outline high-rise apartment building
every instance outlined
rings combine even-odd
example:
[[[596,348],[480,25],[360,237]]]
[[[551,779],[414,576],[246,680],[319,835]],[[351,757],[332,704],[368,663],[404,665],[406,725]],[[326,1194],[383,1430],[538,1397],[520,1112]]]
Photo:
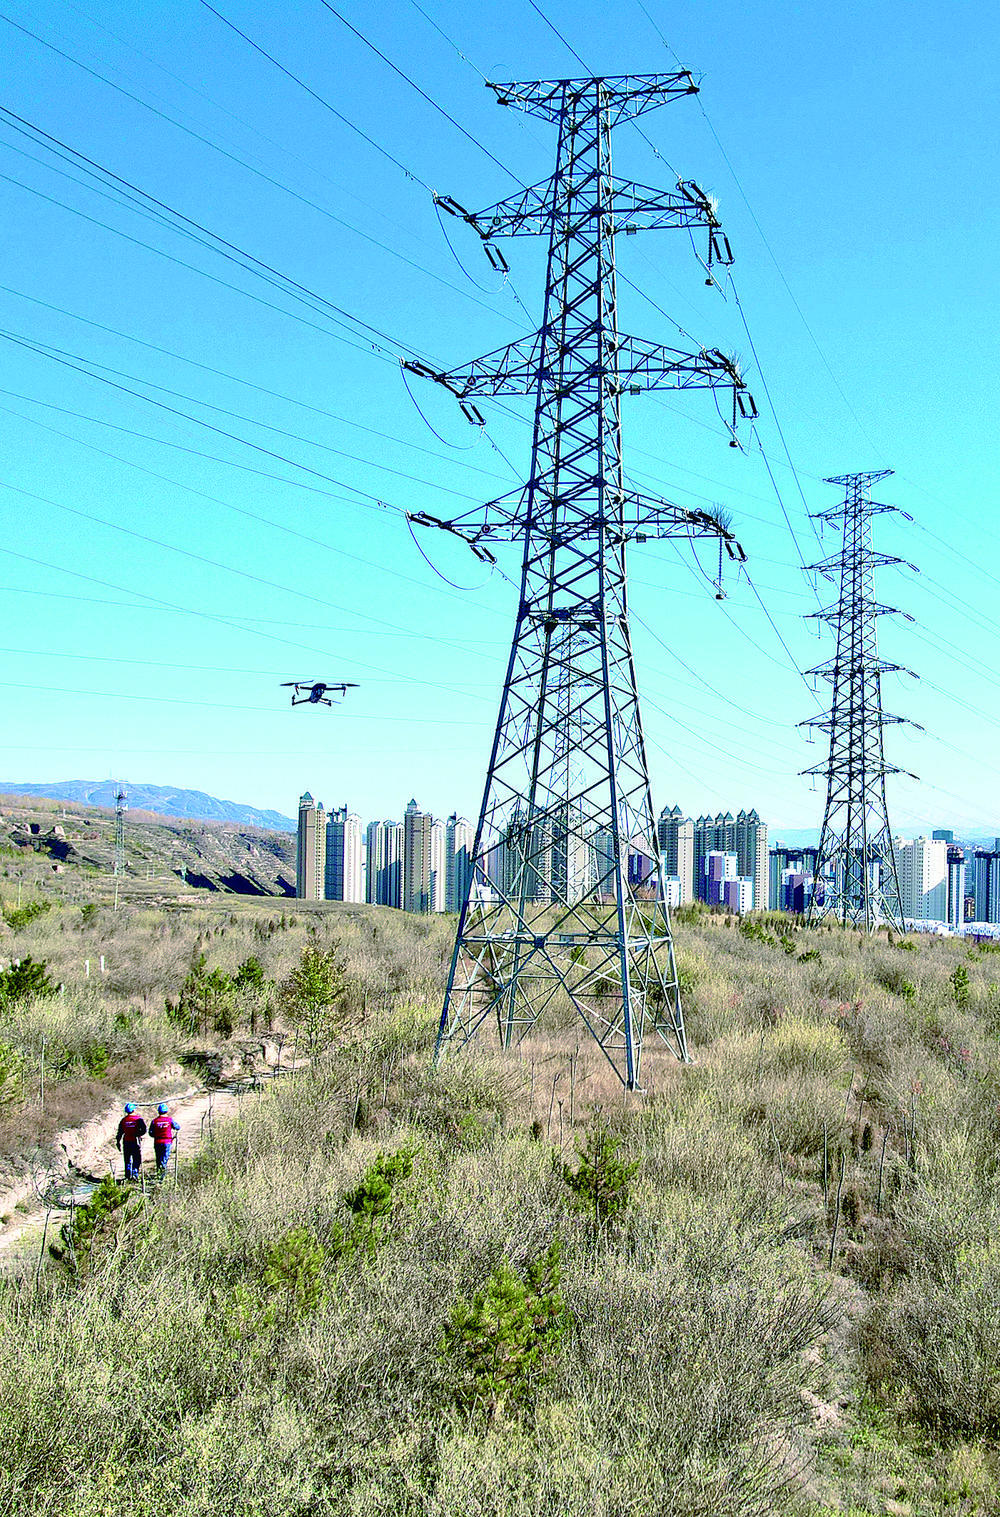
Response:
[[[434,909],[432,902],[432,836],[433,818],[430,813],[421,812],[416,800],[412,799],[405,809],[403,828],[403,909],[410,912],[429,913]]]
[[[445,909],[450,912],[460,911],[467,895],[471,876],[471,859],[474,842],[474,829],[468,820],[453,813],[445,823]]]
[[[447,885],[446,823],[439,819],[432,819],[431,826],[430,893],[430,912],[444,912],[446,908]]]
[[[365,898],[365,881],[362,866],[362,826],[360,817],[349,812],[346,804],[329,812],[326,828],[325,893],[327,899],[361,903]]]
[[[398,908],[402,907],[403,824],[390,820],[370,822],[366,835],[366,898],[369,903]]]
[[[680,888],[679,904],[693,900],[695,893],[695,822],[683,814],[680,807],[676,805],[671,808],[664,808],[657,823],[657,838],[665,875],[678,880]]]
[[[913,921],[924,920],[943,922],[947,921],[948,893],[948,845],[943,841],[922,837],[913,841],[895,840],[894,847],[902,900],[903,918]]]
[[[755,809],[748,812],[740,811],[735,819],[730,813],[699,817],[694,824],[694,876],[696,887],[701,892],[705,879],[705,859],[712,852],[735,853],[738,861],[737,877],[751,878],[753,885],[753,909],[762,909],[768,898],[768,862],[767,829]]]
[[[798,912],[804,909],[801,905],[786,905],[788,894],[785,883],[786,875],[792,873],[804,877],[796,885],[795,889],[809,881],[808,893],[811,897],[811,883],[815,875],[818,848],[809,846],[795,848],[778,845],[768,850],[768,864],[769,876],[766,900],[769,910],[785,910]]]
[[[705,856],[703,863],[703,882],[702,897],[709,905],[719,905],[724,904],[726,882],[735,881],[737,877],[737,858],[735,854],[713,850]]]
[[[322,803],[315,802],[310,792],[305,792],[300,799],[298,816],[296,867],[296,895],[298,899],[321,900],[325,898],[326,830],[326,816]]]
[[[980,850],[975,851],[973,869],[974,917],[976,921],[986,923],[1000,923],[1000,849]]]
[[[963,850],[950,845],[947,850],[947,922],[954,930],[963,927],[965,917],[966,875],[966,864]]]
[[[748,877],[739,877],[724,882],[722,890],[722,904],[736,914],[741,915],[748,911],[752,908],[753,893],[753,881]]]

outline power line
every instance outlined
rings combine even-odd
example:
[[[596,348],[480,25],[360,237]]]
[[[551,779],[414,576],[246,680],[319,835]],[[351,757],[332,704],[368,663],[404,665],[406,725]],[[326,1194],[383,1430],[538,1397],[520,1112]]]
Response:
[[[200,0],[201,4],[251,47],[337,119],[402,172],[405,177],[433,194],[433,189],[423,178],[375,140],[278,60],[206,0]]]
[[[9,412],[23,420],[29,420],[33,424],[41,427],[106,457],[112,458],[154,478],[175,486],[199,498],[206,500],[238,515],[255,521],[311,545],[319,547],[342,558],[376,569],[381,573],[431,593],[447,595],[448,591],[441,590],[438,586],[426,583],[382,563],[368,558],[291,527],[243,507],[237,506],[151,469],[79,439],[45,426],[31,418],[20,417],[18,412]],[[450,640],[425,632],[411,630],[408,635],[454,647],[462,646]],[[478,608],[480,614],[502,614],[491,607],[480,604]],[[372,617],[367,613],[353,610],[349,613],[377,623],[380,619]],[[261,619],[241,617],[240,621],[253,621]],[[467,597],[451,596],[467,603]],[[110,427],[114,427],[114,423],[102,423]],[[140,437],[144,434],[132,434]],[[207,457],[212,455],[197,455]],[[282,618],[282,625],[286,624]],[[115,430],[124,430],[116,427]]]
[[[526,183],[435,100],[403,70],[389,58],[364,34],[351,23],[327,0],[321,0],[322,4],[360,41],[387,65],[396,75],[402,79],[436,111],[522,188],[527,189]]]
[[[122,393],[128,394],[166,412],[267,456],[289,465],[326,482],[360,495],[363,500],[357,503],[372,502],[375,508],[405,515],[405,508],[392,504],[373,494],[285,455],[281,454],[157,399],[91,370],[1,329],[0,338],[26,350],[33,352],[75,372],[83,374]]]
[[[296,190],[284,182],[223,147],[218,143],[189,127],[130,91],[126,90],[105,75],[91,68],[80,60],[15,22],[9,17],[0,13],[0,18],[32,39],[135,103],[245,170],[285,193],[331,220],[353,234],[373,244],[392,256],[423,273],[427,276],[465,298],[496,314],[495,309],[478,300],[467,291],[404,254],[396,248],[353,224],[345,218],[338,215],[325,206]],[[347,118],[342,116],[325,102],[321,101],[347,125],[356,130],[398,167],[402,168],[407,177],[424,184],[419,178],[401,164],[390,154],[357,128]],[[278,68],[282,66],[265,54]],[[225,21],[220,12],[214,12],[220,19]],[[301,81],[296,80],[303,88],[308,89]],[[227,21],[227,25],[233,25]]]
[[[135,335],[110,326],[0,283],[0,292],[7,293],[96,329],[236,384],[246,387],[271,398],[280,400],[316,415],[437,459],[445,459],[458,467],[501,482],[503,477],[494,471],[483,469],[467,461],[446,455],[384,430],[366,425],[352,418],[259,384],[242,376],[214,367],[164,346],[147,341]]]
[[[52,151],[60,149],[89,175],[102,177],[100,181],[118,191],[127,204],[138,197],[141,208],[151,207],[172,219],[173,229],[254,275],[296,299],[302,299],[332,313],[335,317],[352,324],[351,335],[356,337],[364,333],[368,341],[375,338],[397,349],[401,346],[398,339],[322,295],[162,200],[19,115],[0,105],[0,114],[16,129]],[[361,333],[353,331],[353,327],[361,328]]]
[[[70,687],[52,687],[28,683],[0,682],[0,688],[37,691],[41,693],[104,699],[125,700],[196,707],[224,711],[246,711],[256,713],[275,714],[276,708],[198,700],[185,698],[124,692],[82,690]],[[390,721],[394,724],[399,723],[483,728],[489,724],[452,718],[406,717],[393,713],[389,716],[345,712],[341,715],[351,720]]]
[[[342,342],[356,351],[370,353],[386,362],[386,356],[376,344],[352,342],[342,333],[311,321],[299,312],[291,311],[185,260],[83,211],[63,200],[49,195],[33,186],[6,174],[0,173],[0,180],[15,186],[38,198],[149,252],[256,303],[315,331],[328,338]]]
[[[83,366],[79,372],[89,373],[89,377],[99,380],[104,376],[89,371],[96,369],[199,406],[231,419],[241,421],[340,457],[418,484],[423,484],[465,500],[479,500],[480,496],[467,493],[361,455],[354,454],[314,438],[291,432],[254,417],[233,411],[184,392],[179,392],[150,380],[100,363],[83,355],[75,354],[33,338],[0,329],[0,337],[19,342],[40,356],[77,360]],[[358,488],[339,480],[334,482],[349,490]],[[207,425],[198,418],[188,416],[196,425]],[[391,507],[379,499],[378,506],[390,509],[403,509]],[[239,439],[247,446],[257,446],[246,439]],[[128,391],[142,398],[153,400],[135,391]],[[295,467],[304,468],[303,464],[295,463]]]
[[[15,485],[5,480],[0,480],[1,487],[79,518],[204,565],[233,575],[270,589],[274,589],[317,604],[337,609],[335,604],[296,587],[270,580],[152,536]],[[454,693],[461,688],[409,676],[407,681]],[[390,674],[394,671],[352,659],[352,663],[376,673]],[[486,699],[486,697],[465,695],[466,699]]]
[[[259,127],[235,113],[216,99],[138,48],[131,42],[69,0],[64,0],[67,5],[97,29],[105,33],[121,46],[125,48],[219,112],[303,168],[309,173],[318,177],[378,217],[395,230],[430,245],[427,241],[387,215],[383,209],[360,195],[346,183],[333,178],[326,172],[308,161],[274,138],[261,131]],[[329,214],[323,207],[316,207]]]

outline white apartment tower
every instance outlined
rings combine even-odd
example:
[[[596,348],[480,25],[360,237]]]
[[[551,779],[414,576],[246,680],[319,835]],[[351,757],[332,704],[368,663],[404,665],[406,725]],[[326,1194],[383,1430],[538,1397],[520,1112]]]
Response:
[[[447,886],[447,868],[446,825],[441,819],[432,819],[430,831],[430,912],[444,912],[446,908]]]
[[[398,908],[402,908],[403,824],[390,820],[371,822],[367,829],[366,899],[370,903]]]
[[[926,920],[943,922],[947,920],[948,896],[948,843],[922,837],[910,842],[895,840],[894,849],[901,893],[903,918],[913,921]]]

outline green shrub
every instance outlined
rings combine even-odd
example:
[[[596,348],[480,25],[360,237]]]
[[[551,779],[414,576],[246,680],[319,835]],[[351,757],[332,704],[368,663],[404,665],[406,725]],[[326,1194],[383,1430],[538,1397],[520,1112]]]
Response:
[[[950,977],[950,982],[955,1003],[960,1008],[964,1008],[969,1005],[971,998],[970,982],[968,969],[963,965],[957,965]]]
[[[27,1001],[36,997],[50,997],[55,995],[58,988],[48,975],[46,962],[35,962],[30,956],[25,956],[5,970],[0,971],[0,1006]]]
[[[107,1253],[119,1230],[135,1219],[141,1210],[143,1201],[136,1198],[133,1186],[116,1180],[109,1174],[98,1185],[89,1202],[74,1209],[70,1221],[62,1225],[60,1231],[61,1245],[49,1245],[52,1256],[63,1263],[79,1282],[93,1272],[102,1256]]]
[[[3,906],[3,918],[14,932],[20,932],[33,921],[51,910],[51,902],[37,899],[25,903],[18,907]]]
[[[308,1227],[300,1226],[289,1230],[267,1250],[260,1282],[270,1296],[261,1319],[269,1324],[297,1322],[317,1309],[325,1295],[322,1277],[326,1256],[323,1246]]]
[[[106,1045],[102,1043],[92,1043],[84,1050],[82,1058],[83,1066],[94,1079],[101,1079],[106,1076],[110,1063],[109,1051]]]
[[[639,1166],[637,1162],[628,1164],[618,1158],[619,1141],[606,1130],[589,1132],[583,1149],[577,1148],[579,1163],[576,1168],[564,1163],[562,1167],[562,1176],[571,1193],[575,1207],[592,1217],[595,1227],[600,1229],[619,1218],[629,1205],[631,1197],[631,1181]]]
[[[570,1318],[560,1291],[560,1248],[554,1240],[545,1254],[529,1262],[522,1276],[504,1260],[470,1302],[458,1298],[441,1333],[439,1357],[450,1374],[450,1392],[459,1405],[483,1408],[492,1419],[501,1407],[517,1408],[531,1401],[550,1375]]]

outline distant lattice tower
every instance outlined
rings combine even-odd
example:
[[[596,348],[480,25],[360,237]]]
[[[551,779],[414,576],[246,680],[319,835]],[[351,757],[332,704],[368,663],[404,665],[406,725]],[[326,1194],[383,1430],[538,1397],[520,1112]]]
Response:
[[[127,793],[124,786],[120,784],[115,796],[116,807],[114,865],[113,871],[115,878],[125,875],[125,818],[128,808],[128,802]]]
[[[844,487],[844,502],[818,515],[843,533],[839,553],[811,567],[839,586],[837,602],[811,615],[828,623],[836,633],[835,657],[808,672],[831,682],[831,710],[802,724],[829,734],[828,759],[803,773],[827,778],[827,795],[816,866],[816,888],[809,915],[810,925],[829,917],[870,934],[881,924],[904,930],[901,894],[887,810],[885,777],[903,772],[884,758],[884,727],[909,720],[883,712],[880,680],[884,673],[913,672],[878,656],[876,625],[878,616],[904,613],[875,600],[874,570],[905,562],[872,549],[872,517],[899,509],[871,501],[871,485],[892,473],[891,469],[833,477],[824,482]]]

